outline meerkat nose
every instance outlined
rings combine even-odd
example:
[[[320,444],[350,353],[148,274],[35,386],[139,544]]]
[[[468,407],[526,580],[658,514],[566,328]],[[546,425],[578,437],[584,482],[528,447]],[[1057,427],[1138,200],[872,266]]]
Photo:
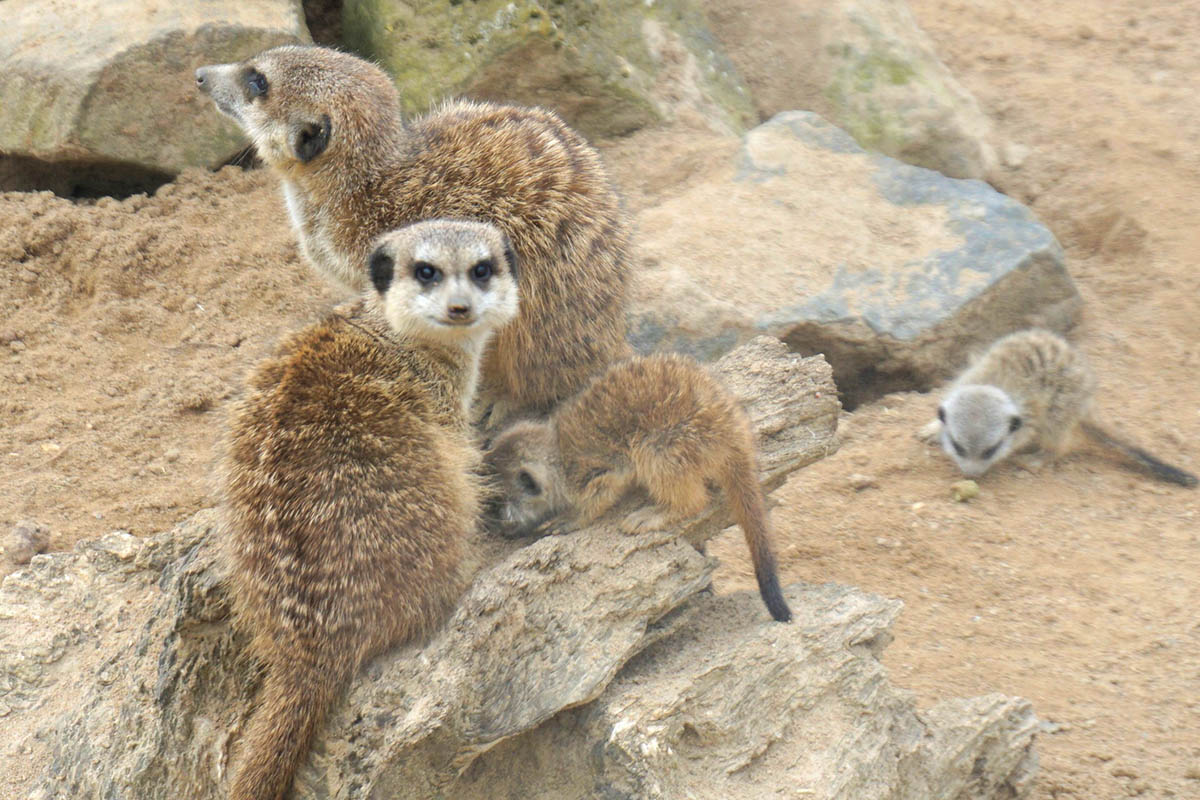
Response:
[[[470,304],[462,301],[455,301],[448,304],[448,314],[451,319],[461,320],[467,318],[471,312],[471,308]]]
[[[195,72],[195,78],[197,87],[200,91],[207,92],[208,88],[207,79],[208,67],[200,67]]]

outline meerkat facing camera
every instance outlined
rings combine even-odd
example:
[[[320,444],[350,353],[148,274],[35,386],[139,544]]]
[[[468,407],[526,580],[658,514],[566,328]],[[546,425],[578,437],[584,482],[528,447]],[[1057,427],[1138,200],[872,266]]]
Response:
[[[544,413],[582,387],[588,378],[630,352],[625,337],[628,272],[628,240],[624,216],[598,153],[551,111],[460,100],[409,121],[401,117],[399,96],[390,78],[377,66],[351,55],[320,47],[288,45],[268,50],[243,62],[202,67],[196,72],[197,86],[245,131],[263,160],[281,177],[290,217],[307,260],[326,278],[349,292],[367,286],[366,256],[376,234],[419,219],[450,217],[489,220],[509,236],[521,261],[521,309],[515,323],[499,333],[484,361],[481,388],[491,409],[490,428],[519,412]]]
[[[472,566],[466,544],[480,517],[479,453],[465,412],[487,337],[516,316],[518,301],[511,249],[501,231],[486,223],[438,220],[415,224],[381,236],[367,266],[374,289],[357,304],[291,336],[251,376],[247,392],[233,410],[222,474],[227,520],[224,545],[237,624],[251,635],[251,652],[267,670],[230,792],[233,800],[278,800],[286,794],[297,767],[335,697],[366,659],[389,647],[425,635],[441,623],[467,583]]]
[[[742,527],[763,601],[774,619],[787,622],[792,616],[779,586],[765,503],[759,486],[754,441],[747,417],[735,399],[703,368],[689,357],[665,354],[634,358],[612,366],[579,394],[562,404],[545,422],[521,421],[498,434],[484,460],[498,478],[501,490],[497,514],[504,535],[525,535],[558,516],[570,514],[568,525],[582,526],[601,518],[632,488],[643,487],[658,506],[635,512],[620,523],[628,533],[668,528],[675,522],[700,513],[709,503],[709,482],[722,489],[736,522]]]
[[[1091,417],[1091,404],[1097,384],[1094,375],[1081,353],[1060,336],[1043,329],[1021,331],[1002,337],[952,383],[938,409],[938,419],[926,429],[926,435],[939,437],[943,448],[966,476],[978,477],[1014,452],[1039,451],[1055,459],[1067,450],[1076,429],[1103,446],[1118,453],[1160,479],[1187,487],[1195,487],[1198,478],[1109,433]]]

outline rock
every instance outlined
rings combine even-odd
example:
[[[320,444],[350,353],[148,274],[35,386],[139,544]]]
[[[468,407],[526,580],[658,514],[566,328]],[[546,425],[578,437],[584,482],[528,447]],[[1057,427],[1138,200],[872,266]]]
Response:
[[[9,562],[14,565],[21,566],[29,563],[33,556],[45,552],[49,544],[49,529],[35,521],[26,520],[20,522],[10,530],[4,540],[4,552]]]
[[[0,118],[0,152],[8,157],[7,167],[0,170],[0,188],[31,188],[20,183],[53,184],[55,172],[67,174],[58,192],[107,190],[114,183],[160,183],[187,165],[215,167],[246,146],[235,125],[212,111],[210,102],[195,91],[193,72],[201,64],[239,60],[269,46],[308,39],[298,3],[287,0],[265,0],[261,2],[147,3],[130,0],[82,0],[50,10],[39,0],[9,0],[0,4],[0,49],[6,67],[0,75],[0,106],[11,111]]]
[[[893,390],[928,389],[963,366],[968,352],[1012,331],[1035,324],[1064,332],[1076,322],[1082,301],[1064,266],[1062,250],[1051,233],[1024,207],[981,182],[954,179],[862,150],[847,134],[810,112],[787,112],[747,133],[739,156],[715,164],[707,181],[699,181],[639,215],[639,247],[645,263],[637,272],[630,325],[632,342],[639,351],[680,350],[710,360],[751,336],[767,332],[804,354],[823,353],[833,366],[835,379],[848,408]]]
[[[892,686],[878,659],[902,604],[843,586],[793,586],[785,593],[798,615],[790,626],[764,622],[754,608],[757,598],[746,594],[696,599],[679,617],[665,620],[659,640],[630,662],[595,703],[563,713],[528,734],[503,743],[478,760],[453,794],[463,800],[503,797],[724,798],[799,797],[826,800],[899,800],[1013,798],[1027,795],[1037,762],[1032,745],[1038,722],[1026,700],[998,695],[944,702],[919,714],[910,694]],[[846,719],[858,720],[853,735],[846,736]]]
[[[905,0],[783,0],[780,9],[765,15],[752,0],[707,0],[707,11],[715,32],[750,85],[761,119],[789,109],[816,110],[852,134],[864,147],[959,178],[984,178],[997,165],[997,140],[992,125],[973,96],[954,78],[938,57],[930,38],[919,28]]]
[[[978,496],[980,492],[980,488],[975,480],[965,479],[951,484],[951,496],[957,502],[965,502]]]
[[[870,488],[878,488],[877,480],[872,476],[861,473],[852,473],[848,478],[848,483],[853,490],[860,492]]]
[[[741,132],[755,121],[749,95],[740,77],[714,40],[701,13],[690,0],[621,0],[605,3],[565,0],[489,0],[467,3],[445,0],[346,0],[343,6],[343,35],[347,46],[379,62],[394,75],[408,112],[421,112],[448,95],[463,95],[549,106],[590,137],[622,135],[652,123],[674,118],[681,111],[701,114],[718,130]]]

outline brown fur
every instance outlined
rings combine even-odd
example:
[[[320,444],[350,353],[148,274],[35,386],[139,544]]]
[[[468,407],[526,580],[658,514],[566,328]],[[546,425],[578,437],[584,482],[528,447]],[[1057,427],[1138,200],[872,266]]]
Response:
[[[764,602],[775,619],[786,622],[791,615],[779,589],[766,511],[758,480],[753,435],[743,409],[718,382],[692,359],[676,355],[655,355],[614,364],[578,395],[561,405],[546,422],[520,422],[498,435],[485,459],[500,481],[502,524],[510,536],[525,533],[569,510],[572,526],[586,525],[607,513],[628,490],[641,486],[660,507],[635,512],[621,523],[629,532],[667,528],[676,521],[698,514],[709,504],[709,482],[723,489],[736,522],[743,528]]]
[[[232,800],[277,800],[286,794],[293,775],[333,699],[365,660],[388,647],[426,635],[445,618],[467,580],[466,543],[480,514],[479,457],[465,409],[487,333],[516,314],[515,285],[503,262],[502,236],[489,225],[435,221],[384,236],[379,248],[394,264],[394,278],[377,274],[380,293],[291,336],[251,377],[246,395],[234,406],[223,478],[229,519],[225,541],[236,620],[252,636],[251,651],[266,668],[266,678],[245,738],[243,762],[233,781]],[[481,239],[496,254],[496,274],[476,295],[491,293],[492,305],[475,296],[478,319],[451,326],[432,321],[429,309],[443,297],[457,303],[453,265],[438,261],[448,277],[434,286],[421,286],[411,277],[412,247],[432,235],[438,241],[421,258],[466,259],[466,269],[478,262],[477,228],[486,228]],[[422,308],[426,313],[405,315],[405,308]]]
[[[1097,381],[1083,354],[1056,333],[1034,328],[1000,338],[951,385],[939,408],[939,421],[931,426],[930,433],[939,432],[945,450],[968,475],[981,475],[1011,453],[1038,452],[1054,459],[1068,451],[1078,431],[1136,463],[1162,480],[1195,487],[1197,478],[1110,434],[1091,417],[1091,406]]]
[[[497,336],[483,364],[481,391],[493,407],[492,425],[517,412],[543,413],[581,388],[588,378],[629,352],[624,336],[627,287],[627,233],[618,200],[597,152],[554,114],[544,109],[459,101],[408,122],[401,119],[397,92],[385,73],[359,58],[325,48],[286,46],[264,52],[244,63],[201,68],[202,88],[242,124],[263,157],[282,177],[292,219],[305,253],[323,275],[353,291],[367,282],[361,267],[373,236],[408,222],[433,217],[475,218],[494,222],[512,241],[520,263],[521,310],[517,321]],[[297,157],[297,137],[321,131],[328,117],[328,146],[309,161]],[[250,68],[260,70],[270,84],[265,96],[249,98],[236,84]]]

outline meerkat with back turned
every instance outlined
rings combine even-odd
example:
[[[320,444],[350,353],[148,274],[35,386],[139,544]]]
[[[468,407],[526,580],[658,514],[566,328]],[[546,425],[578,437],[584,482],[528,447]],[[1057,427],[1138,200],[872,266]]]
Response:
[[[518,302],[511,248],[498,228],[481,222],[434,220],[382,235],[367,267],[373,286],[357,304],[291,336],[250,378],[247,394],[233,410],[223,480],[228,520],[224,542],[237,623],[251,635],[251,650],[267,671],[244,741],[243,758],[232,784],[232,800],[278,800],[287,793],[295,771],[334,698],[367,658],[392,646],[427,634],[443,620],[470,578],[467,542],[480,517],[479,452],[465,411],[487,337],[517,314]]]
[[[484,458],[499,480],[498,518],[503,534],[521,536],[562,515],[570,515],[565,524],[582,527],[610,511],[628,490],[641,486],[658,505],[630,514],[620,523],[626,532],[661,529],[701,512],[709,504],[709,482],[722,489],[735,521],[741,526],[750,551],[761,596],[774,620],[787,621],[792,617],[778,583],[765,503],[759,486],[754,441],[747,417],[734,398],[701,365],[682,355],[637,357],[614,365],[554,411],[546,422],[520,421],[498,434]]]
[[[1045,330],[1035,329],[1013,333],[996,341],[975,363],[959,376],[949,388],[938,409],[938,419],[925,430],[930,437],[939,437],[946,453],[952,457],[963,473],[976,478],[1012,453],[1039,451],[1054,459],[1068,450],[1076,429],[1101,445],[1117,452],[1160,479],[1188,487],[1195,486],[1198,478],[1114,436],[1095,422],[1091,415],[1091,404],[1097,381],[1081,353],[1060,336]]]
[[[630,352],[624,338],[628,274],[626,224],[598,153],[554,114],[546,110],[458,100],[412,121],[401,118],[399,95],[389,77],[376,66],[351,55],[319,47],[287,45],[268,50],[244,62],[203,67],[196,71],[197,83],[223,113],[233,118],[252,140],[261,158],[280,175],[290,216],[305,256],[323,276],[350,292],[362,289],[368,280],[363,265],[370,242],[378,233],[416,220],[437,217],[475,218],[492,222],[511,238],[521,263],[521,309],[516,322],[497,334],[483,363],[481,389],[493,410],[489,422],[493,427],[517,412],[543,413],[578,390],[594,374]]]

